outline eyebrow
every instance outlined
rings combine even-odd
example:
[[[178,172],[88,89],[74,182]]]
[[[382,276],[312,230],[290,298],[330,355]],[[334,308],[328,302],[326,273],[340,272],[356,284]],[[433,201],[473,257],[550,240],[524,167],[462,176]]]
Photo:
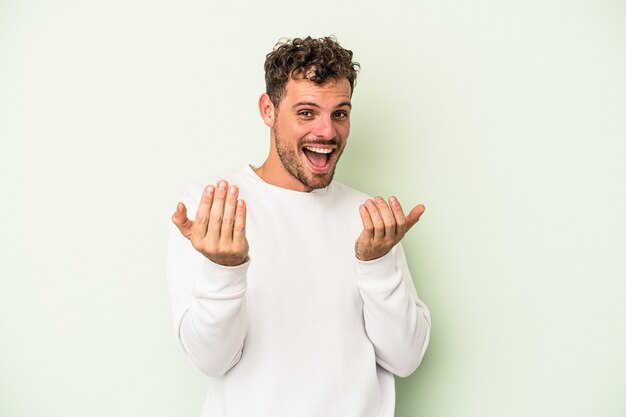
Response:
[[[317,103],[304,101],[303,102],[299,102],[293,105],[293,109],[301,106],[308,106],[317,108],[321,108],[320,107]],[[344,107],[346,106],[350,108],[351,110],[352,106],[351,102],[347,101],[339,104],[336,108]]]

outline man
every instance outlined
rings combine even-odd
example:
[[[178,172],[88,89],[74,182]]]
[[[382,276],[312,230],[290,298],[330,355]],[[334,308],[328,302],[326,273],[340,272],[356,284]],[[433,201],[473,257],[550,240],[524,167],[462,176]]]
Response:
[[[270,132],[270,151],[265,163],[191,185],[172,217],[174,225],[168,252],[168,276],[176,333],[181,347],[194,364],[211,378],[202,416],[221,417],[391,417],[394,413],[395,394],[393,374],[406,377],[418,367],[428,344],[430,320],[426,306],[417,297],[399,240],[419,219],[425,208],[420,204],[405,215],[396,197],[372,199],[331,179],[350,132],[351,99],[359,64],[352,62],[352,52],[341,47],[333,38],[313,39],[309,37],[280,44],[267,56],[265,66],[267,92],[259,98],[259,111]]]

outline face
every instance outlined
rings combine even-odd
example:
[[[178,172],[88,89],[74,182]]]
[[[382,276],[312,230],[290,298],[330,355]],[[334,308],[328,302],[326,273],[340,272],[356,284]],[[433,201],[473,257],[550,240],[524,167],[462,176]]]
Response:
[[[272,143],[274,155],[281,163],[275,165],[283,171],[280,175],[289,176],[284,180],[289,184],[288,188],[305,191],[326,187],[332,180],[338,160],[344,149],[349,134],[351,105],[350,100],[351,89],[347,79],[332,81],[320,86],[305,79],[288,81],[285,93],[279,105],[278,111],[273,113],[275,117],[272,127]]]

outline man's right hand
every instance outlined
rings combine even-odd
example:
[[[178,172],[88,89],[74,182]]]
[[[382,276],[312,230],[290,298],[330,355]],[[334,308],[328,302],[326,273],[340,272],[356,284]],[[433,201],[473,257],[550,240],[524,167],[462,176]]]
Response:
[[[184,236],[191,241],[193,247],[214,263],[226,266],[237,266],[247,261],[249,246],[245,235],[246,207],[244,200],[238,200],[238,188],[232,184],[229,188],[228,181],[222,180],[217,183],[217,188],[209,185],[205,188],[194,221],[187,218],[187,210],[184,204],[179,202],[172,217],[173,222]]]

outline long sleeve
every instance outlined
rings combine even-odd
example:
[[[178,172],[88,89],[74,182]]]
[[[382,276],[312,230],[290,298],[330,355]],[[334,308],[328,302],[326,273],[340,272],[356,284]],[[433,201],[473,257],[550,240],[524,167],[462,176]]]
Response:
[[[247,284],[246,275],[250,261],[235,267],[227,267],[215,264],[196,251],[188,240],[182,236],[175,226],[171,225],[167,254],[167,276],[172,308],[175,334],[179,345],[197,368],[209,376],[218,377],[224,374],[238,362],[240,358],[246,333],[246,309],[245,296]],[[183,200],[189,211],[196,209],[198,204],[193,197],[193,193],[187,193]]]
[[[263,181],[250,166],[242,171],[226,174],[223,178],[238,186],[247,208],[246,233],[250,248],[250,262],[234,268],[215,265],[194,249],[173,225],[168,248],[168,276],[176,336],[183,351],[209,377],[202,417],[264,417],[287,416],[310,417],[393,417],[395,403],[393,374],[406,376],[413,372],[422,359],[428,343],[430,324],[428,309],[418,298],[400,244],[379,260],[360,262],[354,255],[354,240],[363,228],[357,209],[368,196],[335,181],[325,188],[306,193],[276,187]],[[182,200],[188,208],[188,216],[193,219],[205,183],[215,184],[214,177],[190,187]]]
[[[401,244],[398,244],[386,255],[378,259],[366,262],[357,260],[357,280],[360,293],[364,303],[363,310],[366,332],[375,349],[378,364],[392,373],[402,377],[410,375],[419,366],[428,345],[431,325],[428,308],[418,297],[409,271]]]

